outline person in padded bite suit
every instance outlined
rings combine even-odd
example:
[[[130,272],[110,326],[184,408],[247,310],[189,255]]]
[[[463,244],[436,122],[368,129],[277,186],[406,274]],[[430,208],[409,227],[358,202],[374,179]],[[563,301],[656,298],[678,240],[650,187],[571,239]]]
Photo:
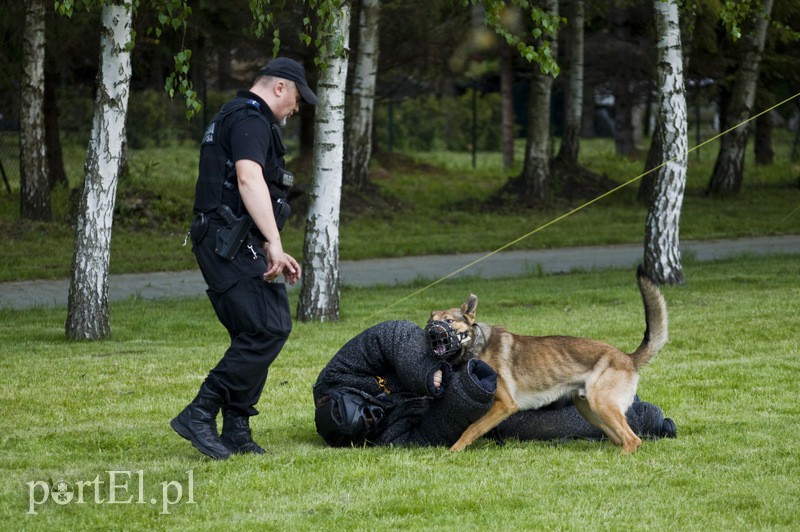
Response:
[[[468,426],[486,412],[492,404],[497,374],[485,363],[477,358],[453,368],[449,361],[456,359],[460,349],[454,345],[437,356],[430,344],[441,341],[431,323],[424,329],[409,321],[395,320],[380,323],[365,330],[346,343],[323,368],[313,388],[316,430],[328,445],[336,447],[356,445],[396,445],[451,446]],[[498,426],[491,434],[497,439],[512,437],[522,440],[603,439],[605,435],[582,417],[570,399],[566,398],[541,409],[519,412]],[[656,406],[637,399],[626,414],[632,429],[640,436],[659,437],[675,437],[675,424]]]

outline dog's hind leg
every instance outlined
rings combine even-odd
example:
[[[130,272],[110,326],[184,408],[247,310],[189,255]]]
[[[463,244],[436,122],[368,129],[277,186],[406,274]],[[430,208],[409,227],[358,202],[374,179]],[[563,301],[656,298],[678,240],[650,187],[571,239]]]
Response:
[[[573,401],[578,411],[588,422],[602,431],[609,439],[613,444],[621,446],[623,441],[618,438],[616,433],[592,410],[585,395],[574,394]]]
[[[615,442],[617,445],[621,445],[623,454],[630,454],[636,451],[642,443],[641,439],[634,433],[630,427],[624,414],[614,405],[609,408],[594,408],[600,418],[601,417],[615,435],[619,443]],[[610,439],[612,433],[607,433]]]
[[[578,409],[586,418],[605,433],[612,443],[622,447],[623,454],[629,454],[636,451],[641,444],[641,440],[631,429],[625,416],[625,412],[633,402],[638,382],[638,377],[628,358],[610,357],[605,365],[597,364],[596,370],[585,384],[585,395],[587,404]]]
[[[449,449],[452,451],[461,451],[513,414],[520,410],[515,400],[508,393],[504,386],[499,383],[495,396],[495,401],[487,412],[480,418],[469,426],[467,428],[456,443]]]
[[[632,403],[635,383],[633,385],[624,378],[617,378],[615,373],[606,372],[588,392],[587,396],[588,406],[601,423],[598,427],[605,432],[613,443],[622,447],[623,454],[629,454],[637,450],[642,441],[631,429],[625,416],[625,410]]]

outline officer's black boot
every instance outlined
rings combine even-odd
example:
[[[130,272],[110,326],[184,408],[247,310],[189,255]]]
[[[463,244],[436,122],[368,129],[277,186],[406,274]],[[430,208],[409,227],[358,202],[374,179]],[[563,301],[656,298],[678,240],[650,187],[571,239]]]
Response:
[[[196,398],[176,417],[170,423],[171,427],[182,437],[190,441],[197,450],[213,459],[224,460],[230,456],[230,452],[220,439],[217,431],[216,418],[223,401],[223,397],[211,389],[205,382],[201,387]]]
[[[238,414],[228,409],[223,409],[223,427],[221,437],[222,442],[232,454],[242,454],[247,453],[264,454],[265,450],[258,445],[251,437],[251,430],[249,426],[249,418]]]

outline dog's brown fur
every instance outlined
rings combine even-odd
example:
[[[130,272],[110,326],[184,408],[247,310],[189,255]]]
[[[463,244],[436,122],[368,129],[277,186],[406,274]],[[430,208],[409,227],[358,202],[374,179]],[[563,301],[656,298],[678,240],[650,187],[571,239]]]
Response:
[[[580,413],[592,424],[604,432],[614,444],[621,446],[624,454],[633,453],[641,444],[641,439],[632,431],[624,414],[633,402],[638,382],[638,372],[668,341],[666,304],[660,290],[644,273],[641,266],[636,274],[645,309],[646,330],[642,342],[633,353],[627,354],[612,346],[593,339],[562,336],[524,336],[511,333],[501,327],[476,322],[477,297],[471,294],[459,308],[432,312],[430,319],[448,321],[458,333],[468,331],[468,336],[462,343],[461,359],[478,357],[494,369],[498,376],[494,403],[487,413],[467,428],[450,450],[461,451],[517,411],[538,408],[570,393]]]

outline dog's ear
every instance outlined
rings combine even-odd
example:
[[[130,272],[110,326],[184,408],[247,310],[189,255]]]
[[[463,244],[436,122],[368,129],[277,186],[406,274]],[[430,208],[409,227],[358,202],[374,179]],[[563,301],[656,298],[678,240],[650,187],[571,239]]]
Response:
[[[461,305],[460,309],[465,317],[470,323],[474,323],[475,319],[475,313],[477,306],[478,302],[478,298],[474,294],[470,294],[470,296]]]

